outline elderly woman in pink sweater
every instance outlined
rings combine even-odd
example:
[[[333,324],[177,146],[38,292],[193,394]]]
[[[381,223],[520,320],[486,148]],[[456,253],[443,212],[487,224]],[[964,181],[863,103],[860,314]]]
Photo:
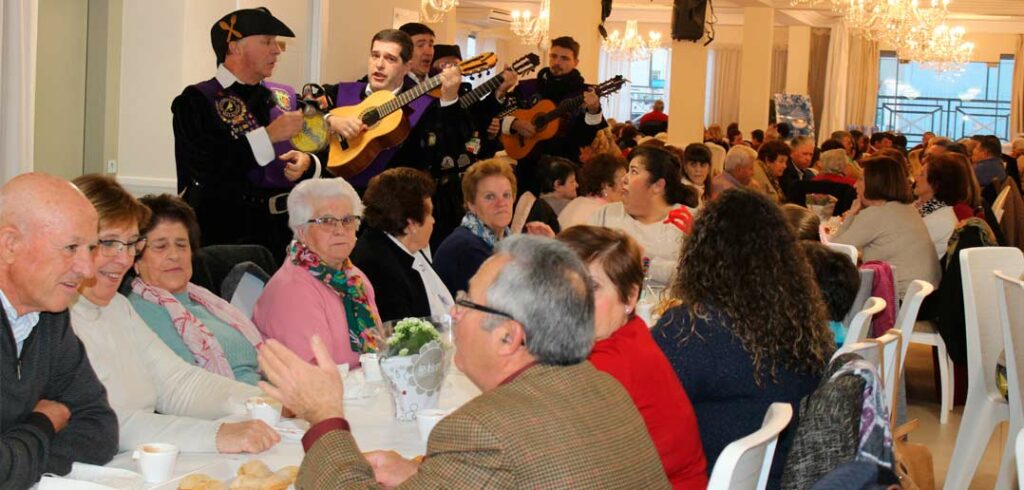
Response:
[[[353,265],[349,257],[356,243],[356,232],[360,225],[363,206],[356,191],[344,179],[314,179],[301,182],[288,196],[289,224],[294,233],[294,239],[289,246],[287,260],[267,284],[254,308],[253,321],[265,337],[276,339],[305,359],[312,360],[314,356],[309,345],[309,339],[316,334],[326,343],[335,363],[355,367],[370,329],[380,323],[372,286],[363,272]]]

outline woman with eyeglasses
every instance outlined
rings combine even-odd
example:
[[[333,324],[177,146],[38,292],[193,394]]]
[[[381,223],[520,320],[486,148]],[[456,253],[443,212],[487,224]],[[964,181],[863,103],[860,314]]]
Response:
[[[262,343],[262,337],[256,327],[244,313],[212,292],[190,282],[192,275],[192,252],[199,245],[199,229],[194,211],[178,196],[164,194],[145,196],[139,200],[152,211],[152,219],[139,230],[148,243],[136,260],[134,270],[137,275],[131,282],[130,303],[149,326],[181,359],[215,373],[253,386],[261,379],[255,348]]]
[[[158,442],[173,443],[186,452],[261,452],[279,441],[278,433],[259,420],[224,424],[215,420],[245,411],[244,402],[248,397],[261,395],[261,390],[214,374],[185,362],[154,334],[118,290],[121,280],[131,267],[136,256],[146,248],[147,239],[139,234],[139,227],[150,219],[150,211],[126,191],[110,176],[92,174],[77,178],[74,182],[92,203],[99,214],[99,242],[94,254],[95,277],[83,283],[70,310],[72,327],[85,346],[92,366],[107,391],[107,397],[118,418],[120,450],[130,450],[143,443]]]
[[[362,219],[363,205],[357,193],[348,182],[339,178],[306,180],[297,185],[288,196],[289,224],[294,234],[285,262],[267,284],[254,307],[253,320],[265,337],[278,340],[304,359],[315,359],[308,339],[318,334],[328,348],[335,363],[357,367],[359,354],[363,352],[369,331],[381,322],[369,278],[349,259],[357,242],[356,234]]]

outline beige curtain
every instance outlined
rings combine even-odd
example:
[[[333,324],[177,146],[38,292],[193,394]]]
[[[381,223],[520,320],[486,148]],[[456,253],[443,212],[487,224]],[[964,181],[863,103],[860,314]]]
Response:
[[[837,20],[833,26],[829,47],[829,53],[826,74],[826,81],[821,124],[818,128],[817,134],[819,143],[827,139],[832,132],[845,129],[847,122],[847,108],[848,79],[850,64],[850,36],[848,28],[844,20]]]
[[[741,67],[742,59],[742,47],[738,45],[720,45],[711,47],[709,54],[707,77],[707,88],[705,110],[705,126],[713,124],[720,124],[724,127],[729,123],[738,121]]]
[[[772,95],[785,92],[786,70],[787,72],[788,50],[786,46],[775,46],[773,50],[772,61],[770,89],[770,94]]]
[[[33,168],[33,142],[36,58],[36,39],[38,8],[37,1],[1,1],[0,6],[0,90],[0,182],[5,182],[17,175]]]
[[[879,58],[880,54],[877,41],[869,41],[859,37],[851,36],[850,41],[849,68],[847,83],[846,108],[846,124],[864,125],[869,127],[874,124],[878,92]]]
[[[1013,81],[1011,101],[1010,128],[1010,139],[1012,140],[1022,133],[1024,133],[1024,33],[1017,35],[1017,47],[1015,52]]]
[[[812,32],[808,71],[808,91],[812,102],[815,124],[815,128],[820,128],[824,105],[824,93],[830,36],[830,29],[814,28]]]

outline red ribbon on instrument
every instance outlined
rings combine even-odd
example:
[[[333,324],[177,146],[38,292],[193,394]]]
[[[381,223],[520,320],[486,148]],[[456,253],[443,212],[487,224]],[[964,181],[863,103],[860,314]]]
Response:
[[[688,208],[684,206],[680,206],[679,208],[674,209],[669,212],[668,216],[663,223],[671,224],[675,226],[683,232],[689,234],[692,228],[693,217]]]

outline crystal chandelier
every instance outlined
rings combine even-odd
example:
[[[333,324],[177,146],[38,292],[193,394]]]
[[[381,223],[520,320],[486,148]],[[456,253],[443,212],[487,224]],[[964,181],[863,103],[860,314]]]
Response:
[[[646,39],[638,33],[637,20],[627,20],[624,36],[617,30],[613,31],[604,41],[604,48],[614,58],[635,61],[648,59],[653,51],[661,45],[661,34],[652,30]]]
[[[522,11],[514,10],[512,14],[511,30],[518,36],[523,44],[537,45],[546,44],[549,40],[550,8],[550,0],[542,0],[540,10],[535,18],[529,10]]]
[[[943,24],[936,27],[921,51],[907,58],[922,64],[927,68],[942,72],[949,71],[963,71],[963,65],[970,61],[974,47],[974,43],[964,41],[965,29],[961,27],[951,27]]]
[[[421,0],[421,12],[423,21],[429,23],[435,23],[443,21],[446,14],[458,5],[458,0]]]

